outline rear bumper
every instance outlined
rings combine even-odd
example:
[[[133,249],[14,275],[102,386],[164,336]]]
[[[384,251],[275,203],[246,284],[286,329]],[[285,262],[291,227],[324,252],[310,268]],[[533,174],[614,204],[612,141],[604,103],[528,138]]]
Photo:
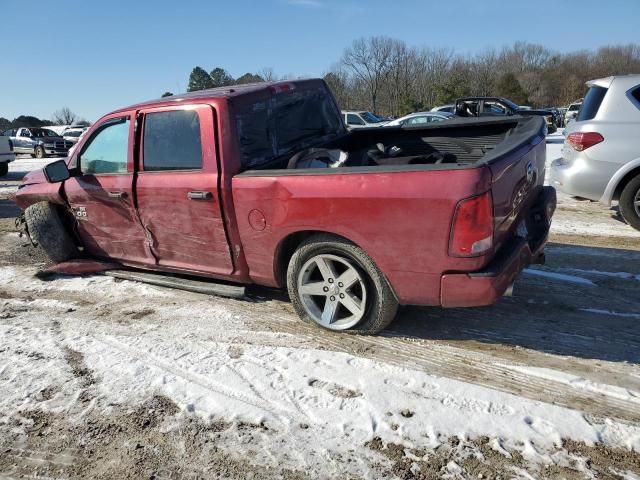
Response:
[[[441,306],[447,308],[482,306],[493,304],[501,297],[526,266],[533,263],[544,263],[544,248],[548,238],[551,218],[556,206],[556,198],[555,189],[546,186],[541,193],[539,199],[531,209],[526,221],[529,232],[528,238],[515,237],[506,245],[502,249],[494,259],[487,267],[480,271],[469,273],[454,273],[441,275]]]

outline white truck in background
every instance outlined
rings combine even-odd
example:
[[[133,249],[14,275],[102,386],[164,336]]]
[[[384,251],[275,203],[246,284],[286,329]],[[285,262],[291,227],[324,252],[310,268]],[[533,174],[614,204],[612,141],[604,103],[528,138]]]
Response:
[[[15,160],[15,154],[13,151],[13,143],[9,137],[0,135],[0,177],[7,175],[8,171],[9,163]]]

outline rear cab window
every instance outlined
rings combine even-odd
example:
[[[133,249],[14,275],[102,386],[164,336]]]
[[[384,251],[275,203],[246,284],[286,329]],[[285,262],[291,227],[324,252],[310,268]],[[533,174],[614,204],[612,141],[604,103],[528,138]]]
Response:
[[[583,121],[592,120],[596,115],[608,90],[607,88],[595,85],[592,85],[589,89],[584,98],[582,105],[576,118],[576,121]]]
[[[236,121],[237,139],[241,155],[241,170],[276,168],[281,161],[302,149],[323,143],[344,133],[340,112],[325,88],[311,86],[281,91],[259,99],[238,97],[233,103]]]

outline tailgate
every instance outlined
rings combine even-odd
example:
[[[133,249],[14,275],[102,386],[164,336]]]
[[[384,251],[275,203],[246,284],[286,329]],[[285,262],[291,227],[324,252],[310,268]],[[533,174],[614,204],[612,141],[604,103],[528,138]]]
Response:
[[[544,120],[540,117],[530,117],[532,122],[523,122],[516,127],[506,140],[495,149],[502,152],[487,163],[492,173],[492,193],[494,213],[494,244],[496,251],[515,234],[518,227],[523,229],[525,214],[534,204],[543,187],[545,175],[546,147],[544,132]]]

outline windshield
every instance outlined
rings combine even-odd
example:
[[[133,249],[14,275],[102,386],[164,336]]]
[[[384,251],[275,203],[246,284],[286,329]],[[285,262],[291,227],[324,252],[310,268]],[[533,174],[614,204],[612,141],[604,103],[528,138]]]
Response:
[[[65,131],[64,136],[71,137],[78,137],[80,136],[82,132],[80,131],[69,131],[71,132],[66,132]]]
[[[514,110],[520,109],[523,108],[527,108],[525,107],[521,107],[513,102],[507,99],[502,99],[502,102],[508,106],[510,108]]]
[[[33,137],[39,138],[48,137],[59,137],[59,135],[53,131],[48,129],[40,128],[31,128],[29,129]]]
[[[382,122],[382,120],[370,112],[360,112],[360,116],[368,123],[378,123]]]
[[[278,158],[320,142],[341,133],[343,128],[340,113],[324,88],[309,88],[302,90],[295,89],[275,94],[266,99],[254,100],[239,99],[236,108],[236,122],[238,139],[242,156],[241,161],[243,169],[259,168],[268,164]]]
[[[579,106],[581,105],[577,104],[572,104],[574,105],[570,105],[569,110],[570,111],[575,111],[579,110]]]

